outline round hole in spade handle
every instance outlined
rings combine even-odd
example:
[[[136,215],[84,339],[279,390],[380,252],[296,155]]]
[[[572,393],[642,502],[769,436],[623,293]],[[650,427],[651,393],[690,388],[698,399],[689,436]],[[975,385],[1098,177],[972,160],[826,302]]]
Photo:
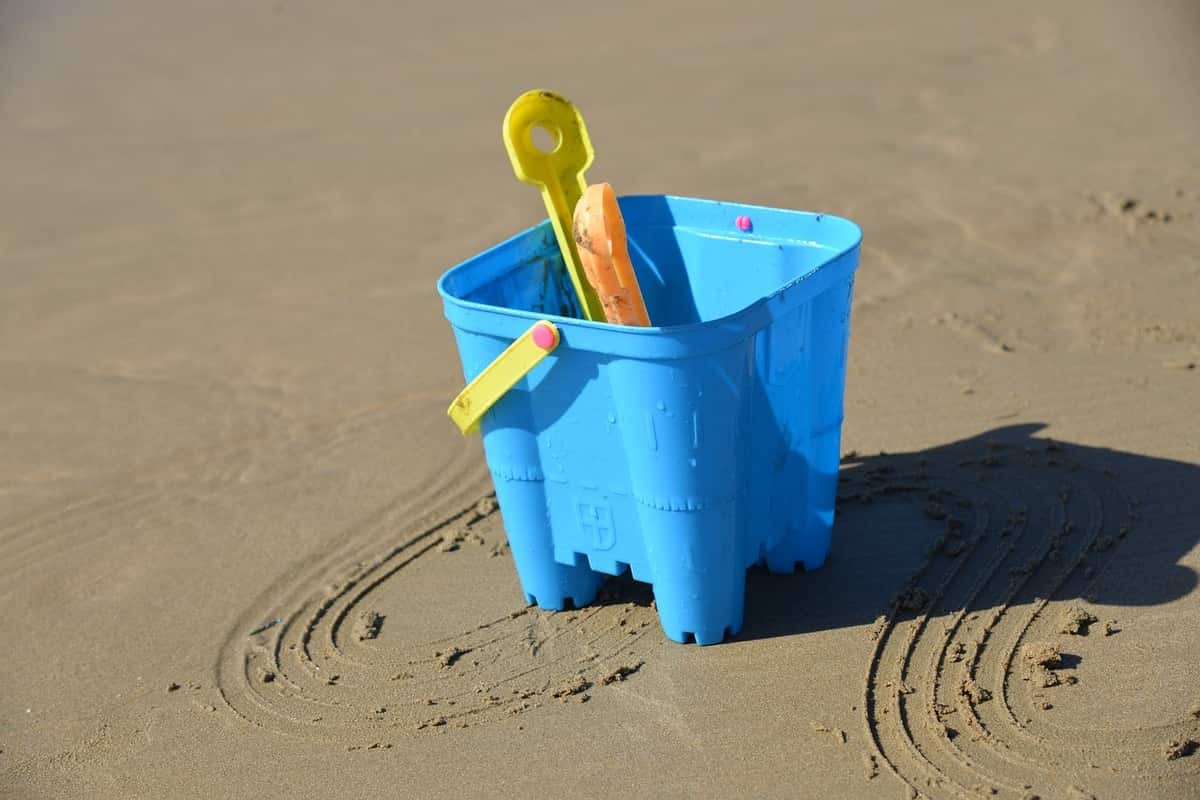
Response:
[[[555,153],[561,147],[563,138],[560,130],[547,123],[539,123],[530,127],[529,134],[531,143],[539,152],[549,155]]]

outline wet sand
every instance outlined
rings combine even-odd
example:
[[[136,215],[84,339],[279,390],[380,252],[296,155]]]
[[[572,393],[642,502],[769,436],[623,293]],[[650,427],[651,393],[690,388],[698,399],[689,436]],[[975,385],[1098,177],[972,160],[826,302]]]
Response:
[[[1200,547],[1200,296],[1199,13],[1183,2],[1135,12],[1117,3],[1011,4],[993,11],[925,3],[828,7],[610,4],[575,17],[537,5],[337,9],[321,3],[207,4],[190,9],[128,2],[0,4],[0,628],[0,798],[90,798],[499,795],[612,796],[1191,798],[1200,790]],[[744,632],[721,647],[677,646],[663,637],[646,586],[614,580],[595,606],[558,614],[524,607],[477,439],[462,439],[443,413],[463,377],[433,284],[444,269],[538,220],[537,195],[514,180],[498,134],[504,109],[519,92],[545,85],[580,104],[599,154],[590,175],[626,193],[667,192],[831,212],[859,221],[866,235],[856,286],[837,524],[830,561],[810,575],[750,574]],[[605,35],[585,49],[567,35],[580,29]]]

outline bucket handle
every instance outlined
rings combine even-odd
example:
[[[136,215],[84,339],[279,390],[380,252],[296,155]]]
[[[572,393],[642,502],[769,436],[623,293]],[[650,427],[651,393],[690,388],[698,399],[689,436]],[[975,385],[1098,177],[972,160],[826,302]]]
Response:
[[[561,338],[557,327],[549,321],[542,320],[535,323],[487,366],[459,393],[447,410],[447,414],[465,436],[478,432],[481,418],[520,380],[558,346]]]

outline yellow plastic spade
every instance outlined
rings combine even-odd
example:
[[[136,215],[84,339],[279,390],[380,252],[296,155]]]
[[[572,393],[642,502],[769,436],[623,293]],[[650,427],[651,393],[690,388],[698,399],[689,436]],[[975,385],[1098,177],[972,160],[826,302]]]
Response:
[[[475,378],[454,400],[446,412],[465,436],[477,432],[481,418],[501,397],[558,346],[560,338],[557,327],[548,321],[539,321],[519,337]]]
[[[574,239],[572,225],[574,210],[586,187],[584,173],[595,157],[581,114],[568,100],[550,91],[533,89],[514,100],[504,119],[503,138],[516,175],[522,181],[539,187],[572,283],[586,319],[603,322],[606,318],[600,299],[584,275]],[[543,128],[554,141],[553,149],[547,152],[539,148],[532,139],[535,128]]]

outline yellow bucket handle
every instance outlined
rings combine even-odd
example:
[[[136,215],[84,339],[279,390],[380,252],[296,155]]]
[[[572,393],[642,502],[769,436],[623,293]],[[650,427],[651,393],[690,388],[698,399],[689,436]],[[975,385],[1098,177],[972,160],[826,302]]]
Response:
[[[520,336],[469,383],[453,401],[446,413],[465,436],[479,431],[480,419],[520,380],[558,346],[560,339],[558,328],[550,321],[540,320]]]

